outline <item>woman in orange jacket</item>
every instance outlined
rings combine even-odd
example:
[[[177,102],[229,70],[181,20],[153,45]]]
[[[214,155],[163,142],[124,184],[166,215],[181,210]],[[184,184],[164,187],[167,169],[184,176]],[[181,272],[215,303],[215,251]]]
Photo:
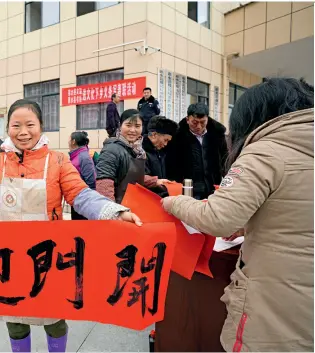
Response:
[[[62,220],[62,196],[80,214],[89,219],[97,220],[116,219],[135,223],[141,225],[140,219],[126,208],[111,201],[89,188],[83,181],[75,168],[64,154],[49,150],[48,145],[48,138],[42,134],[43,126],[42,112],[39,106],[34,102],[22,99],[15,102],[10,108],[8,114],[7,132],[9,137],[2,143],[1,148],[4,152],[0,154],[0,200],[0,221]],[[48,351],[53,352],[65,352],[67,340],[68,327],[64,320],[6,317],[7,325],[13,352],[31,352],[30,325],[43,325],[47,335]]]

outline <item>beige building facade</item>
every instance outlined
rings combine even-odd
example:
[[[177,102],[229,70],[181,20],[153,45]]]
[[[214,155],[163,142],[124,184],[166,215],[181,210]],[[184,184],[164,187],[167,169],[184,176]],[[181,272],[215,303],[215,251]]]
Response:
[[[313,3],[278,3],[162,2],[41,2],[8,2],[0,2],[0,137],[5,135],[6,118],[9,107],[15,100],[25,97],[35,100],[41,104],[44,115],[45,132],[49,138],[51,148],[67,152],[69,135],[76,130],[88,131],[91,149],[100,149],[107,135],[105,130],[106,116],[106,102],[90,104],[63,105],[62,93],[65,88],[146,77],[146,86],[152,87],[152,94],[159,99],[164,115],[177,121],[184,117],[188,104],[199,101],[209,104],[210,116],[227,125],[229,114],[236,99],[249,87],[262,81],[263,77],[274,75],[304,76],[313,79],[313,58],[311,66],[305,58],[303,67],[293,59],[285,61],[266,59],[267,55],[277,59],[299,49],[313,57]],[[118,110],[136,108],[138,100],[126,96]]]

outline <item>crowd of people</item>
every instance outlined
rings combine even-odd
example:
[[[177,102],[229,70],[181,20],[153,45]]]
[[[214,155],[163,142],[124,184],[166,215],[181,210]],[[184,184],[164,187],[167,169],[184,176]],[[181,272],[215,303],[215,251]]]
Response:
[[[69,138],[69,159],[61,153],[49,150],[48,140],[43,133],[43,121],[41,109],[35,102],[20,99],[12,105],[8,113],[7,137],[2,143],[0,156],[1,192],[20,191],[20,180],[33,179],[28,195],[33,192],[36,183],[36,205],[31,198],[22,201],[27,204],[27,214],[21,213],[0,199],[0,221],[37,220],[62,220],[62,197],[72,206],[71,215],[73,220],[101,219],[117,219],[141,225],[141,220],[128,209],[120,205],[129,184],[139,183],[162,197],[162,207],[168,212],[203,233],[230,240],[244,234],[244,243],[225,251],[213,252],[208,265],[214,278],[195,272],[190,281],[171,271],[166,301],[164,320],[156,324],[155,351],[165,352],[194,351],[210,352],[231,351],[313,351],[314,322],[313,318],[314,286],[313,258],[314,148],[313,142],[314,108],[314,89],[303,80],[274,78],[248,89],[237,101],[230,115],[228,136],[224,126],[209,116],[209,108],[203,103],[191,104],[179,124],[160,114],[159,102],[152,96],[150,88],[145,88],[136,109],[125,110],[120,116],[117,108],[120,98],[115,92],[107,109],[107,129],[108,134],[98,158],[91,154],[87,132],[74,131]],[[6,317],[13,352],[31,352],[30,325],[43,325],[47,335],[49,352],[65,352],[68,332],[65,320],[18,318]],[[185,179],[193,180],[193,197],[183,196],[169,197],[165,185],[174,181],[182,183]]]

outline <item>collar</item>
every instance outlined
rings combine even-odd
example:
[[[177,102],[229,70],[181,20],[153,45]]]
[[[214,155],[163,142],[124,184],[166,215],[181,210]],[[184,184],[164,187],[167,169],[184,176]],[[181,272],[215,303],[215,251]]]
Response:
[[[87,146],[82,146],[70,152],[69,153],[70,159],[72,160],[82,152],[84,151],[88,151],[89,150]]]
[[[13,143],[10,137],[7,137],[3,143],[1,145],[1,149],[2,149],[6,152],[12,152],[20,154],[22,154],[22,151],[17,148]],[[36,145],[35,145],[31,151],[35,151],[40,149],[45,146],[49,144],[49,140],[46,135],[42,134],[39,140]]]
[[[198,138],[203,138],[207,133],[207,129],[200,135],[196,134],[192,131],[189,129],[189,130],[192,134]]]

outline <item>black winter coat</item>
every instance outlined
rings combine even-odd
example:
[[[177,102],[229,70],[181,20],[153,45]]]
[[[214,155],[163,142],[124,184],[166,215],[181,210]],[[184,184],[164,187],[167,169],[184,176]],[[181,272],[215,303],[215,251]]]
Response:
[[[119,129],[120,125],[120,117],[117,108],[116,104],[114,102],[110,102],[107,107],[106,112],[106,129],[109,136],[110,137],[115,137],[117,129]]]
[[[146,175],[156,176],[160,179],[166,179],[166,169],[165,162],[166,154],[165,149],[159,150],[156,149],[151,141],[147,135],[144,135],[142,146],[145,151],[147,156],[146,165]],[[157,186],[149,190],[153,191],[160,196],[163,197],[169,196],[166,187],[162,186]]]
[[[223,176],[225,175],[225,161],[228,153],[225,136],[225,127],[215,120],[210,118],[207,127],[207,132],[203,139],[202,146],[190,130],[185,117],[179,124],[179,129],[176,135],[169,144],[166,160],[166,170],[167,178],[182,183],[184,179],[193,179],[194,195],[197,199],[204,199],[214,192],[214,185],[219,185]]]
[[[165,149],[159,150],[156,149],[151,141],[147,135],[145,135],[143,139],[143,141],[142,146],[145,151],[147,156],[146,165],[146,175],[154,176],[158,176],[159,179],[166,179],[166,173],[165,160],[166,156]]]
[[[150,120],[153,116],[161,114],[160,113],[160,109],[158,100],[157,100],[151,95],[147,101],[143,98],[138,102],[137,108],[143,118],[144,123],[143,124],[143,134],[147,134],[147,127]]]
[[[1,148],[1,146],[3,142],[0,138],[0,146]],[[5,151],[0,148],[0,152],[0,153]]]
[[[119,185],[126,175],[129,169],[130,161],[130,157],[136,157],[135,153],[132,148],[128,146],[118,139],[116,138],[110,138],[105,141],[103,145],[96,168],[97,175],[96,180],[105,179],[110,179],[114,181],[115,186]]]

